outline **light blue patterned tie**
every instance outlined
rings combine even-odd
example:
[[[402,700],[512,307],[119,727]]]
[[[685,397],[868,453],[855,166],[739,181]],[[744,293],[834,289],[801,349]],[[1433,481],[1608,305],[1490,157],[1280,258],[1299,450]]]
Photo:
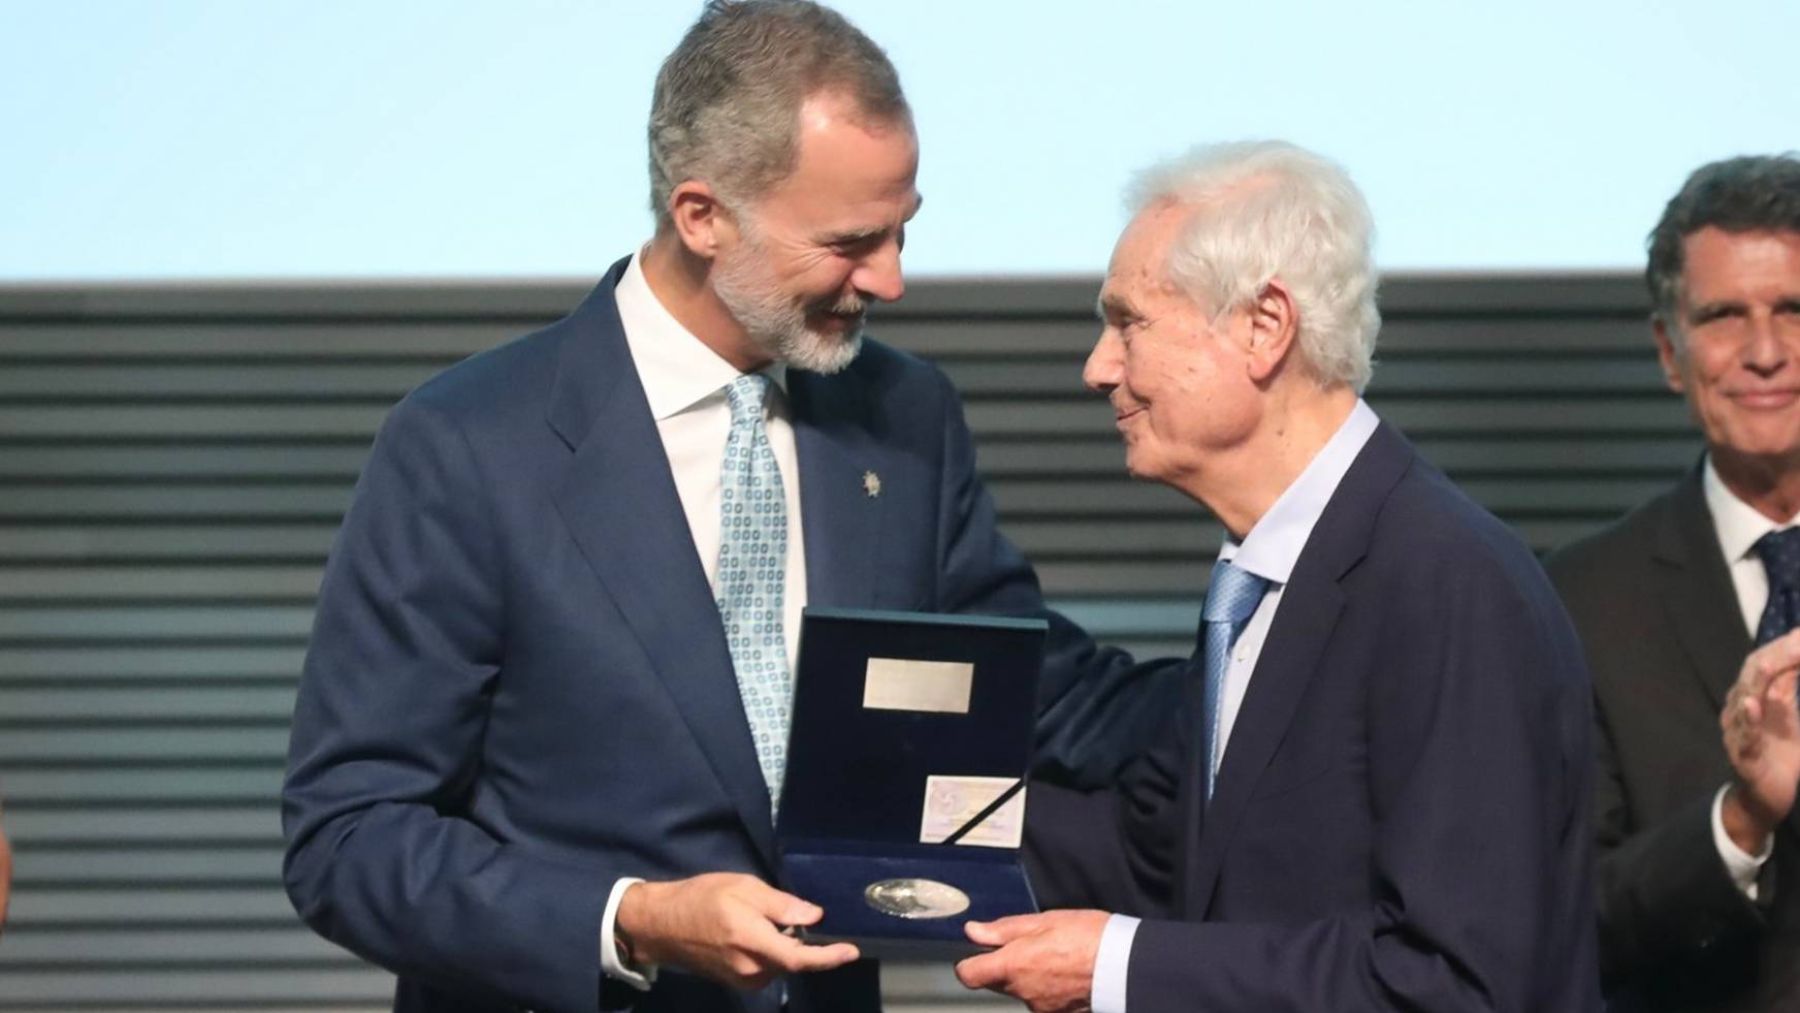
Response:
[[[1203,761],[1205,796],[1210,802],[1222,753],[1219,741],[1223,688],[1232,648],[1258,606],[1269,584],[1268,580],[1225,561],[1215,564],[1202,613],[1204,636]]]
[[[761,373],[738,377],[726,389],[732,417],[722,468],[721,538],[717,571],[717,600],[743,704],[755,742],[759,765],[770,793],[772,810],[778,805],[790,719],[791,675],[786,657],[784,627],[784,583],[787,553],[787,521],[781,476],[769,442],[764,419],[765,396],[771,381]]]

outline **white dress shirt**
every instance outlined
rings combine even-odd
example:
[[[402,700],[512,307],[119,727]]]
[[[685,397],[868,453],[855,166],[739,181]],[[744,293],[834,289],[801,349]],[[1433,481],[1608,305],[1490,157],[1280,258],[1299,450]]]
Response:
[[[1218,740],[1221,759],[1225,754],[1264,643],[1279,607],[1283,590],[1312,531],[1334,492],[1379,424],[1376,414],[1360,398],[1346,420],[1239,544],[1227,538],[1218,557],[1269,581],[1269,586],[1234,645],[1221,693]],[[1129,954],[1139,919],[1114,913],[1107,921],[1097,956],[1090,1000],[1094,1013],[1125,1013]]]
[[[1772,521],[1731,492],[1719,475],[1709,454],[1702,473],[1703,494],[1733,584],[1748,634],[1754,639],[1769,593],[1767,570],[1753,547],[1765,534],[1800,524],[1800,515],[1780,524]],[[1729,873],[1741,891],[1754,901],[1758,896],[1756,877],[1772,852],[1772,836],[1759,855],[1748,855],[1731,840],[1722,823],[1722,803],[1729,785],[1721,787],[1715,795],[1711,817],[1714,842]]]
[[[655,296],[642,272],[641,253],[632,257],[614,293],[627,344],[669,462],[696,553],[715,595],[721,531],[722,464],[730,426],[730,410],[725,388],[742,374],[684,327]],[[801,613],[808,599],[796,445],[785,392],[786,366],[778,362],[762,370],[773,382],[766,409],[767,437],[782,478],[788,535],[783,604],[784,639],[791,668],[798,648]],[[613,943],[617,908],[625,889],[640,880],[627,877],[616,882],[603,914],[600,948],[603,972],[640,988],[648,988],[654,974],[640,975],[625,967]]]

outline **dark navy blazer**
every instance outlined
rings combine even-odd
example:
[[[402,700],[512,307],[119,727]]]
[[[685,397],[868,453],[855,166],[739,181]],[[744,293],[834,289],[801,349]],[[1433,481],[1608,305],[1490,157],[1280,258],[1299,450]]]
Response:
[[[1311,534],[1283,594],[1222,761],[1213,800],[1202,806],[1193,707],[1178,717],[1118,791],[1085,796],[1034,789],[1027,844],[1034,880],[1046,902],[1143,914],[1127,970],[1127,1002],[1132,1013],[1199,1010],[1316,1011],[1402,1010],[1583,1012],[1599,1008],[1588,815],[1591,776],[1589,680],[1569,621],[1534,557],[1507,528],[1467,499],[1384,424],[1362,449]]]
[[[719,617],[613,303],[622,261],[572,315],[542,331],[469,359],[416,389],[393,410],[378,436],[327,566],[295,714],[284,798],[287,890],[301,914],[318,932],[400,975],[397,1008],[593,1010],[602,999],[598,930],[607,895],[619,876],[666,879],[725,869],[774,878],[771,815]],[[974,471],[973,449],[954,390],[937,368],[871,341],[850,368],[834,377],[789,372],[811,605],[1043,616],[1039,587],[1028,565],[996,529],[993,505]],[[1148,733],[1160,693],[1136,690],[1120,654],[1100,651],[1062,618],[1054,624],[1043,686],[1039,768],[1053,773],[1110,769]],[[747,998],[668,970],[649,998],[606,982],[605,999],[648,1009],[767,1009],[780,988]],[[795,1009],[877,1009],[876,973],[868,963],[786,984]],[[863,489],[867,471],[881,476],[879,497]]]

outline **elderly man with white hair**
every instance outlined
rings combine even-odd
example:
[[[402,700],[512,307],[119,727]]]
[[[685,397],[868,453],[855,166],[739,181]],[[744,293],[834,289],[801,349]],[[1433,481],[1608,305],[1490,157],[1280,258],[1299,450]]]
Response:
[[[1589,686],[1575,632],[1533,555],[1510,530],[1463,495],[1362,401],[1378,325],[1369,210],[1338,166],[1285,143],[1209,147],[1147,173],[1133,192],[1134,216],[1115,250],[1098,304],[1105,326],[1085,368],[1086,383],[1111,398],[1132,475],[1178,488],[1219,517],[1228,535],[1211,574],[1188,704],[1115,788],[1089,796],[1035,787],[1026,847],[1040,898],[1057,911],[969,925],[970,939],[995,949],[957,966],[965,985],[1002,990],[1041,1010],[1424,1010],[1585,1011],[1599,1008],[1588,821],[1590,791]]]

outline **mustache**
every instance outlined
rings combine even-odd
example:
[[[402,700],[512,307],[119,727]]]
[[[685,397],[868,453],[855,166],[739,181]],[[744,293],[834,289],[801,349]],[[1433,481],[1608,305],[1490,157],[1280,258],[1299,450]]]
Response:
[[[866,311],[868,302],[852,294],[839,299],[832,303],[818,306],[817,311],[836,315],[853,316],[862,316]]]

